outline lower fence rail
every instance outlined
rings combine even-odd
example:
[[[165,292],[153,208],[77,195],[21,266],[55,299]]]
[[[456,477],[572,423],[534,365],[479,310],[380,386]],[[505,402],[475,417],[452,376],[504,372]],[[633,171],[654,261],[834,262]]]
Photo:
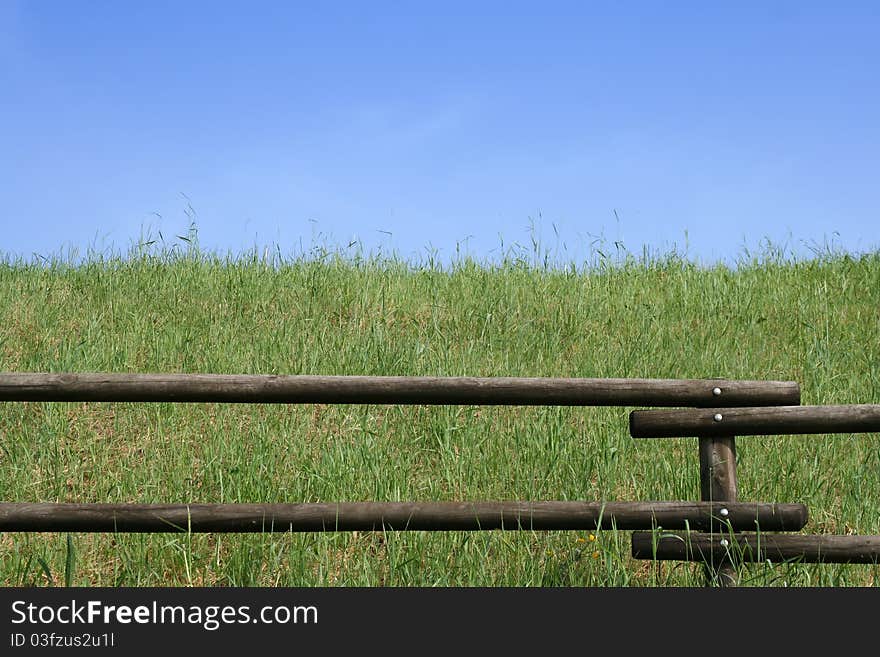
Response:
[[[632,534],[632,556],[637,559],[715,562],[727,561],[740,562],[784,562],[874,564],[880,563],[880,535],[796,535],[701,533],[677,533],[646,531],[639,531]]]
[[[293,532],[407,530],[441,531],[464,530],[647,530],[656,528],[709,530],[720,521],[734,530],[798,531],[807,523],[807,507],[801,504],[693,502],[680,501],[622,502],[545,501],[541,502],[373,502],[274,504],[192,504],[186,505],[34,503],[0,503],[0,532]]]

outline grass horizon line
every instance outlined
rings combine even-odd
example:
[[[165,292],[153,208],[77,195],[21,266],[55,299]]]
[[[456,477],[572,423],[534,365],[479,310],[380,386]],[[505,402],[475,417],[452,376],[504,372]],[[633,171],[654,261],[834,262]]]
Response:
[[[456,242],[455,252],[441,257],[439,248],[423,247],[424,254],[404,256],[398,248],[387,250],[382,246],[367,248],[361,240],[351,240],[346,244],[335,244],[315,234],[310,245],[299,244],[286,252],[278,242],[251,245],[238,250],[201,247],[198,226],[193,220],[186,232],[167,239],[161,231],[143,230],[139,238],[131,241],[124,249],[111,243],[102,247],[91,244],[83,250],[72,245],[58,247],[54,252],[25,254],[0,251],[0,265],[15,267],[73,268],[94,265],[119,265],[146,261],[168,264],[183,261],[236,265],[255,264],[270,268],[331,262],[337,265],[402,267],[412,271],[427,270],[451,272],[461,268],[477,268],[491,271],[510,268],[544,272],[595,273],[610,269],[680,267],[704,270],[723,269],[734,271],[744,268],[789,264],[798,265],[842,259],[862,260],[880,258],[880,244],[859,250],[846,249],[835,242],[836,233],[820,242],[800,240],[802,251],[792,248],[789,240],[779,244],[765,237],[752,249],[743,243],[734,257],[705,260],[689,254],[686,234],[683,248],[675,243],[662,247],[643,245],[638,253],[631,252],[621,240],[612,240],[600,235],[591,235],[587,253],[581,256],[569,253],[566,245],[557,239],[553,246],[547,245],[534,225],[530,226],[527,244],[515,241],[506,244],[501,235],[499,247],[479,256],[466,249],[467,238]]]

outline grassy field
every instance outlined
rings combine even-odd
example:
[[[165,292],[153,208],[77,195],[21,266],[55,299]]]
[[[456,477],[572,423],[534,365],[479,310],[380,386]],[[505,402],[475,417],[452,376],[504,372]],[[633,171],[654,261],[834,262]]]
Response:
[[[509,258],[495,266],[462,259],[452,266],[325,254],[306,258],[220,257],[193,250],[89,258],[84,263],[7,261],[0,265],[0,370],[16,372],[159,372],[780,379],[800,382],[804,404],[880,403],[880,256],[831,254],[797,262],[767,257],[729,267],[702,268],[676,257],[598,261],[587,267],[550,266],[529,258]],[[0,500],[140,503],[461,500],[628,500],[699,499],[696,439],[633,441],[627,431],[628,408],[353,406],[300,405],[0,403]],[[154,586],[631,586],[702,585],[702,572],[693,564],[636,562],[630,558],[628,532],[345,533],[252,535],[0,534],[0,582],[5,585]],[[738,442],[741,500],[806,503],[810,510],[809,532],[880,534],[880,435],[743,438]],[[880,567],[764,563],[743,571],[743,584],[760,586],[877,585]]]

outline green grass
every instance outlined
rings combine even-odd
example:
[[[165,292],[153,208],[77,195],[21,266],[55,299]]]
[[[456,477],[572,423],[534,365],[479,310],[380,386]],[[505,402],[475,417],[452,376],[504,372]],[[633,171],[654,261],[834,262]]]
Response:
[[[568,267],[515,257],[494,265],[462,259],[451,267],[327,253],[307,258],[218,257],[193,249],[90,258],[78,264],[57,259],[0,262],[0,371],[147,372],[783,379],[799,381],[805,404],[880,403],[880,255],[832,254],[798,262],[766,257],[730,267],[700,267],[675,256]],[[3,403],[0,407],[0,500],[15,501],[186,503],[438,500],[636,500],[699,499],[696,439],[635,441],[628,436],[628,408],[354,406],[302,405]],[[634,561],[629,556],[629,534],[608,529],[591,538],[584,532],[426,532],[245,535],[0,534],[0,582],[6,585],[150,586],[206,585],[229,586],[635,586],[702,585],[702,571],[693,564]],[[880,534],[880,435],[746,437],[738,440],[740,499],[806,503],[810,510],[809,532]],[[880,571],[872,566],[757,564],[743,570],[743,583],[758,586],[873,586]]]

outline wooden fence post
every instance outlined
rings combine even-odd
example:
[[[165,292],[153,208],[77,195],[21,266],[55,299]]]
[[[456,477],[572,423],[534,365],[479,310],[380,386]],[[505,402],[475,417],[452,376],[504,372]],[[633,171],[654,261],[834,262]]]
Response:
[[[734,436],[699,437],[701,500],[715,502],[724,501],[737,502],[737,480],[735,440]],[[739,582],[737,567],[728,557],[716,563],[705,562],[705,571],[708,585],[716,584],[723,587],[737,586]],[[723,533],[727,530],[725,525],[719,522],[712,525],[712,534]],[[719,542],[724,537],[718,537]]]

